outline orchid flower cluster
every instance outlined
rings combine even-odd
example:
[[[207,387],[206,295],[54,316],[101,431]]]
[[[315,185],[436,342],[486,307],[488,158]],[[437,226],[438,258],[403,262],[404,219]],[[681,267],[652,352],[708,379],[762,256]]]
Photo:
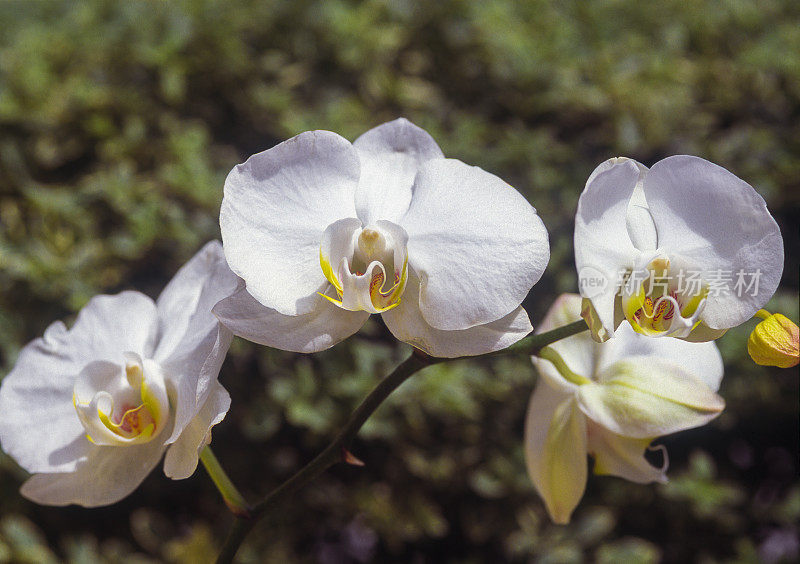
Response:
[[[164,474],[178,480],[192,475],[216,425],[224,418],[232,402],[217,377],[234,335],[271,347],[307,354],[329,348],[358,331],[371,314],[379,314],[390,332],[425,358],[450,358],[498,353],[534,331],[522,302],[543,274],[549,259],[548,232],[536,211],[520,193],[494,174],[445,156],[431,136],[403,118],[365,132],[352,143],[330,131],[308,131],[250,158],[227,175],[220,215],[222,242],[210,242],[180,270],[156,301],[134,290],[91,299],[70,329],[58,321],[25,347],[0,388],[0,444],[32,476],[22,485],[22,495],[40,504],[98,506],[114,503],[131,493],[163,458]],[[725,404],[717,392],[724,371],[714,339],[758,313],[777,289],[783,267],[783,242],[777,225],[754,188],[728,171],[696,156],[673,156],[648,168],[626,157],[605,161],[590,176],[578,204],[575,228],[575,257],[581,293],[558,297],[535,333],[541,335],[583,319],[591,333],[574,334],[533,352],[540,378],[529,404],[524,437],[528,472],[553,521],[566,524],[583,494],[587,478],[587,455],[594,457],[593,471],[643,483],[665,481],[667,458],[655,467],[644,456],[657,437],[705,424],[721,412]],[[783,316],[751,338],[753,357],[767,365],[776,354],[783,365],[797,364],[797,327]],[[721,288],[721,280],[735,281],[734,288]]]

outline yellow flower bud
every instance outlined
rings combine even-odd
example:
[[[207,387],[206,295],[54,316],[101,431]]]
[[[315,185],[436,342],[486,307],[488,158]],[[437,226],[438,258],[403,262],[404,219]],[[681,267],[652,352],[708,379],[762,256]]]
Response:
[[[782,314],[773,314],[759,315],[764,310],[760,310],[758,316],[764,318],[755,328],[748,339],[748,352],[753,360],[759,365],[774,366],[785,368],[796,366],[800,361],[799,343],[800,337],[798,326]]]

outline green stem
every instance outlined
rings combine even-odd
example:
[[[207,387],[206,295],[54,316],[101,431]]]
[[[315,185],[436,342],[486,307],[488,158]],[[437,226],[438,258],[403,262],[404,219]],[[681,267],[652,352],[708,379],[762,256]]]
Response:
[[[316,457],[273,491],[251,509],[249,518],[238,516],[217,560],[218,564],[231,563],[244,539],[268,509],[281,503],[335,463],[353,459],[349,456],[348,448],[365,422],[389,395],[411,376],[428,366],[455,359],[435,358],[416,350],[380,382],[364,399],[352,414],[335,439]],[[533,355],[552,343],[588,329],[585,322],[581,320],[545,333],[529,336],[504,350],[491,353],[482,356],[495,356],[512,354],[521,355]],[[462,359],[479,357],[459,357]]]
[[[388,396],[413,374],[433,363],[431,358],[415,352],[398,366],[376,386],[351,415],[347,422],[333,442],[315,458],[304,467],[273,491],[263,500],[252,508],[251,519],[237,519],[218,558],[217,563],[228,563],[232,561],[241,543],[268,507],[277,504],[294,493],[329,467],[343,459],[347,448],[367,419]]]
[[[566,363],[560,355],[554,348],[548,346],[542,348],[537,355],[542,359],[550,361],[556,368],[561,376],[562,376],[567,380],[577,385],[587,384],[591,382],[591,380],[575,373],[568,367]]]
[[[221,494],[226,504],[233,514],[241,518],[249,518],[251,514],[249,505],[225,472],[210,447],[206,446],[200,453],[200,460],[217,488]]]
[[[582,332],[588,329],[586,322],[582,319],[543,333],[530,335],[507,348],[484,355],[482,356],[496,356],[513,354],[533,356],[539,354],[539,351],[548,345]]]

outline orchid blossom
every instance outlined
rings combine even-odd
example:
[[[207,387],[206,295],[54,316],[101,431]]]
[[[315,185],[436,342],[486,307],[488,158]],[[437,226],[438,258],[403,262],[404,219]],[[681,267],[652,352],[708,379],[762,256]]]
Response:
[[[250,158],[233,169],[226,179],[220,219],[225,254],[232,270],[243,279],[238,292],[215,307],[214,314],[237,335],[258,343],[295,352],[312,352],[326,349],[357,331],[372,313],[381,314],[389,330],[398,338],[434,356],[449,357],[480,354],[507,347],[531,331],[530,319],[519,305],[542,274],[549,258],[548,234],[540,218],[522,195],[496,176],[445,156],[427,132],[401,118],[369,130],[352,144],[332,131],[308,131]]]
[[[667,157],[649,169],[637,162],[626,158],[611,159],[598,166],[589,178],[578,204],[574,239],[576,263],[584,302],[583,315],[597,340],[602,341],[611,337],[622,319],[627,319],[635,331],[651,336],[671,336],[692,341],[715,340],[727,330],[751,318],[770,298],[778,286],[783,268],[783,244],[779,229],[762,199],[751,186],[725,169],[698,157],[684,156]]]
[[[210,428],[222,420],[231,404],[228,393],[216,380],[233,335],[210,314],[214,303],[233,292],[238,281],[226,264],[220,243],[211,242],[189,261],[166,287],[156,302],[141,293],[128,291],[112,296],[96,296],[81,310],[71,330],[58,321],[22,350],[14,368],[3,380],[0,390],[0,441],[4,450],[32,475],[22,486],[21,493],[35,502],[50,505],[78,504],[90,507],[114,503],[133,491],[165,454],[164,473],[175,480],[189,477],[197,467],[199,451],[210,441]]]
[[[540,353],[542,357],[533,359],[541,377],[529,404],[525,429],[525,453],[529,473],[554,523],[567,523],[584,492],[587,479],[587,454],[594,456],[594,473],[604,475],[614,475],[639,483],[666,481],[666,451],[662,468],[654,467],[643,456],[648,446],[657,437],[705,424],[722,412],[725,403],[716,393],[723,374],[722,358],[713,342],[693,343],[675,339],[651,339],[634,331],[627,322],[622,322],[614,339],[602,344],[594,342],[588,333],[577,334],[548,346]],[[580,319],[581,296],[565,293],[554,303],[537,332],[543,332]]]

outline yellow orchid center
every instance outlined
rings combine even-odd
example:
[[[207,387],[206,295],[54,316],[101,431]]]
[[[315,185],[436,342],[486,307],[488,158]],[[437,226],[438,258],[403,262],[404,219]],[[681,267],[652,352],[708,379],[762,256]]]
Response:
[[[373,228],[366,228],[359,234],[358,239],[357,252],[366,257],[376,257],[382,255],[386,249],[386,239],[381,232]]]
[[[149,442],[163,430],[169,417],[169,405],[163,373],[155,362],[127,352],[127,362],[123,368],[113,363],[100,361],[91,363],[85,367],[76,381],[73,394],[73,404],[90,441],[98,445],[121,446]]]
[[[361,229],[358,220],[333,223],[325,232],[320,250],[320,263],[323,273],[331,286],[331,293],[319,292],[322,296],[339,307],[353,311],[366,311],[372,313],[381,313],[399,305],[408,275],[406,247],[407,236],[402,228],[387,221],[380,221]]]
[[[685,336],[700,323],[699,317],[708,294],[708,286],[700,279],[688,279],[681,273],[675,273],[670,270],[670,261],[666,258],[655,258],[646,268],[642,276],[637,281],[635,273],[628,279],[622,301],[623,313],[635,331],[651,336],[664,335]]]

